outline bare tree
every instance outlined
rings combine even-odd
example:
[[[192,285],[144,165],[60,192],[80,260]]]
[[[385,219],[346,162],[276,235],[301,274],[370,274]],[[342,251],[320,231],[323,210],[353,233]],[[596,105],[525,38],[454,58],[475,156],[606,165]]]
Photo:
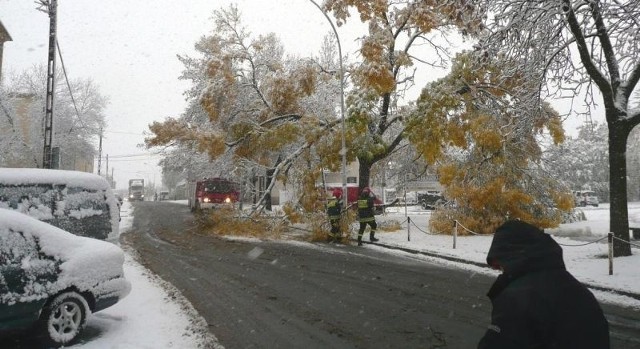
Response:
[[[618,240],[629,241],[627,194],[627,167],[625,154],[629,133],[640,121],[640,109],[630,107],[629,100],[640,79],[640,62],[637,57],[640,50],[640,3],[636,0],[493,0],[484,2],[489,13],[494,15],[487,23],[487,34],[478,46],[479,57],[503,55],[520,62],[511,73],[518,74],[531,81],[538,81],[540,96],[531,102],[541,106],[544,99],[560,97],[583,98],[586,105],[604,105],[608,129],[608,143],[610,180],[610,229]],[[630,244],[615,240],[614,251],[615,256],[631,255]]]
[[[82,159],[91,163],[96,151],[94,144],[100,129],[105,127],[104,110],[107,104],[107,98],[101,95],[99,88],[91,79],[78,79],[67,81],[60,71],[55,88],[56,98],[56,107],[54,113],[54,124],[53,145],[61,149],[61,169],[76,169],[76,160]],[[39,65],[15,74],[10,75],[7,79],[6,96],[3,103],[5,116],[10,109],[21,120],[15,120],[13,127],[17,130],[23,144],[15,155],[23,161],[18,166],[33,167],[41,166],[42,153],[43,112],[46,88],[46,66]]]

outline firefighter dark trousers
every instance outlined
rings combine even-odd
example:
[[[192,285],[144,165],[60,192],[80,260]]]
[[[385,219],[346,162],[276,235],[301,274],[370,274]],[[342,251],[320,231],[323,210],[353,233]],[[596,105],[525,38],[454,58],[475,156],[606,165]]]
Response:
[[[361,243],[363,234],[364,234],[367,225],[371,226],[370,236],[370,240],[372,241],[376,241],[374,236],[376,231],[377,225],[375,220],[371,221],[365,222],[360,222],[360,225],[358,233],[358,242]]]
[[[331,219],[330,221],[331,227],[330,236],[328,237],[329,241],[334,240],[339,241],[341,238],[340,224],[340,220],[335,220]]]

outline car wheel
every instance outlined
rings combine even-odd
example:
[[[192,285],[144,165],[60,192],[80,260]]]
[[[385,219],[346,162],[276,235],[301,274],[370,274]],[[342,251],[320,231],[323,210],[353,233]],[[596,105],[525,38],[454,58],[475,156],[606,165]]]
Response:
[[[85,326],[89,309],[87,302],[81,295],[75,292],[66,292],[57,296],[44,307],[37,324],[37,334],[40,340],[46,347],[57,347],[69,344],[77,337]]]

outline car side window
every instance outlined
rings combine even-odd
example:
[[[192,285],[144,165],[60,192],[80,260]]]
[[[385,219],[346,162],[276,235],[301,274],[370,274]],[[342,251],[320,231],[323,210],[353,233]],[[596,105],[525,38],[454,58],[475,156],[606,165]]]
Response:
[[[50,283],[55,280],[58,270],[59,263],[53,258],[44,254],[40,251],[39,242],[33,235],[10,229],[5,229],[0,232],[0,270],[2,271],[0,279],[0,289],[2,289],[0,297],[0,302],[4,303],[11,302],[25,296],[33,296],[37,297],[40,293],[46,293],[47,288]]]
[[[37,245],[33,239],[30,241],[20,232],[15,231],[11,229],[4,229],[0,234],[0,290],[3,295],[1,301],[4,303],[11,300],[16,294],[20,294],[29,281],[22,264],[26,261],[38,258],[38,254]]]
[[[6,208],[18,211],[29,215],[41,220],[48,220],[53,219],[53,213],[55,209],[55,201],[57,196],[57,192],[51,184],[26,184],[24,185],[0,185],[0,208]]]
[[[107,203],[105,193],[101,191],[91,191],[84,188],[67,187],[66,191],[63,191],[66,206],[65,209],[69,211],[78,210],[93,210],[102,212],[107,210]]]
[[[3,266],[6,265],[20,265],[24,259],[30,257],[37,258],[38,254],[36,241],[32,238],[28,239],[20,232],[15,231],[11,229],[8,229],[0,233],[0,260]]]

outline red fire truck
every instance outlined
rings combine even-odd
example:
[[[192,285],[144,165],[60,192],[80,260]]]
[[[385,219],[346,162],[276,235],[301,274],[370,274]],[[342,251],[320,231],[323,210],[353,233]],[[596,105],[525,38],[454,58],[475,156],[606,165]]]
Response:
[[[187,188],[188,196],[188,204],[191,210],[195,211],[203,209],[229,207],[234,209],[238,208],[240,197],[239,186],[235,182],[222,178],[205,178],[205,179],[194,181],[190,181]]]

